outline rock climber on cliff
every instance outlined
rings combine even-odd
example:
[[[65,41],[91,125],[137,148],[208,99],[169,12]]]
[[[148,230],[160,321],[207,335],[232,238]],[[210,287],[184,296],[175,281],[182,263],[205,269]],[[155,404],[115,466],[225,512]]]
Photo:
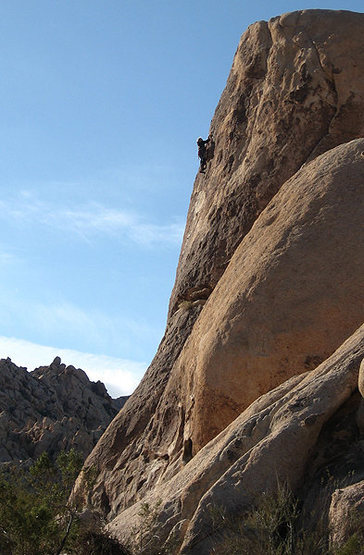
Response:
[[[207,166],[207,151],[206,144],[210,143],[211,138],[210,136],[205,140],[203,140],[200,136],[197,140],[198,150],[198,156],[200,159],[200,173],[204,173]]]

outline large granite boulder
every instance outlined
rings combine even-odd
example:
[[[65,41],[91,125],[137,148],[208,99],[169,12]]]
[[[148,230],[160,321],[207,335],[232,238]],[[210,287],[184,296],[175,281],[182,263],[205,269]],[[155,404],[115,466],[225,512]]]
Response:
[[[276,492],[280,484],[286,483],[292,491],[301,495],[302,499],[313,497],[317,503],[309,507],[312,514],[318,502],[330,507],[330,491],[322,486],[328,466],[346,456],[349,450],[342,433],[340,439],[328,458],[325,437],[332,426],[339,411],[346,404],[355,402],[360,362],[364,354],[364,326],[361,326],[335,353],[314,370],[294,377],[262,396],[244,411],[226,428],[197,453],[181,470],[168,480],[157,485],[139,501],[116,516],[108,526],[108,530],[123,543],[129,540],[140,520],[139,516],[146,503],[152,508],[158,507],[157,516],[147,534],[149,539],[156,535],[161,545],[170,538],[174,538],[175,552],[191,555],[210,555],[221,539],[221,524],[217,530],[214,521],[216,509],[227,519],[252,507],[261,496]],[[338,494],[334,493],[330,516],[331,526],[334,533],[339,514],[348,513],[349,489],[338,507]],[[356,484],[359,475],[352,473],[344,477],[353,484],[350,492],[359,507],[358,492],[362,491],[362,484]],[[364,448],[356,437],[356,460],[358,468],[363,472],[364,464]],[[310,480],[310,474],[315,474],[316,481]],[[321,460],[321,466],[317,465],[316,459]],[[321,458],[326,453],[326,461]],[[326,526],[329,521],[326,513]],[[341,522],[340,530],[345,527]]]
[[[310,373],[331,355],[363,321],[361,282],[364,264],[357,247],[363,239],[363,214],[359,196],[363,194],[364,130],[364,14],[307,9],[251,25],[241,39],[226,86],[210,126],[213,139],[206,173],[196,176],[165,334],[157,353],[139,387],[103,435],[85,464],[99,471],[90,498],[93,508],[102,511],[110,522],[110,529],[120,538],[145,499],[163,499],[160,522],[166,520],[165,537],[175,525],[187,554],[193,549],[206,549],[198,538],[198,527],[205,529],[197,507],[214,483],[222,478],[219,465],[234,478],[236,459],[225,450],[234,421],[251,417],[262,404],[271,406],[269,418],[262,413],[258,436],[244,423],[239,434],[241,466],[247,461],[247,481],[258,493],[269,479],[262,466],[251,466],[251,448],[259,461],[279,453],[284,457],[283,471],[296,487],[303,476],[300,444],[313,447],[323,425],[350,396],[357,384],[358,359],[344,371],[340,387],[333,386],[327,406],[324,391]],[[301,427],[293,410],[282,407],[281,420],[275,421],[276,406],[284,407],[286,393],[296,391]],[[221,482],[214,489],[217,501],[233,492]],[[302,381],[308,388],[301,408],[298,390]]]
[[[364,258],[358,255],[357,245],[364,242],[363,209],[359,199],[364,193],[364,138],[334,148],[307,164],[285,184],[259,217],[249,233],[238,247],[227,269],[207,302],[170,374],[169,380],[153,416],[129,459],[125,461],[121,450],[118,456],[114,445],[123,413],[112,423],[89,458],[88,464],[98,464],[100,469],[99,479],[102,486],[94,493],[106,492],[110,516],[117,513],[125,498],[136,499],[160,480],[171,476],[258,397],[292,376],[312,369],[329,356],[363,320],[362,278],[364,271]],[[122,474],[135,477],[125,487]],[[114,460],[106,458],[114,452]]]

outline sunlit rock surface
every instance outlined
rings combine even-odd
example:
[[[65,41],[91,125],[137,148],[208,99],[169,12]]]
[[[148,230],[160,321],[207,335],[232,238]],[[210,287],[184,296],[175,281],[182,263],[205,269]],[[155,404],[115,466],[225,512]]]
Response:
[[[206,173],[196,176],[175,283],[171,298],[166,332],[156,355],[141,384],[103,435],[85,464],[99,469],[91,500],[92,507],[103,512],[114,535],[121,538],[136,516],[142,501],[163,499],[159,523],[165,538],[174,528],[185,553],[208,553],[203,533],[208,523],[205,500],[222,502],[232,511],[241,493],[240,480],[251,485],[253,497],[244,499],[247,506],[264,487],[273,487],[268,461],[281,456],[280,472],[297,490],[308,477],[304,469],[315,462],[308,459],[333,415],[349,402],[354,430],[360,397],[355,397],[362,346],[362,332],[353,333],[363,323],[363,259],[359,249],[363,243],[364,125],[364,15],[341,11],[310,10],[288,14],[250,26],[240,41],[226,86],[211,124],[213,142]],[[258,419],[258,427],[249,418]]]

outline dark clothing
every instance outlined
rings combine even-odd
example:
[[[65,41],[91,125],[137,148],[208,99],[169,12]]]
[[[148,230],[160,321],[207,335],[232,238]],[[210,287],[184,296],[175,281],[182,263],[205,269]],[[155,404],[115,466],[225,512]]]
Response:
[[[200,172],[202,172],[203,173],[206,168],[207,164],[207,153],[206,144],[210,142],[210,136],[207,140],[203,140],[202,138],[198,139],[197,143],[198,147],[198,156],[200,159]]]
[[[210,138],[206,139],[208,140],[199,139],[197,142],[198,146],[198,155],[200,159],[205,158],[206,158],[207,152],[207,150],[205,145],[210,142]]]

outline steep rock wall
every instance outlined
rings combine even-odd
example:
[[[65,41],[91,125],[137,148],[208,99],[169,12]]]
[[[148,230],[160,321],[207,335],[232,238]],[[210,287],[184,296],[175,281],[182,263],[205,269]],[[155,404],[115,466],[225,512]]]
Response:
[[[195,181],[170,309],[172,314],[182,299],[195,298],[199,289],[206,298],[206,290],[212,290],[221,276],[237,246],[253,224],[257,216],[283,184],[305,163],[327,150],[364,134],[363,104],[364,100],[364,41],[363,36],[364,14],[319,10],[288,13],[267,22],[263,21],[250,26],[240,41],[229,77],[211,125],[215,143],[214,154],[205,175],[199,174]]]
[[[346,485],[353,484],[354,490],[363,478],[364,449],[359,437],[348,447],[346,430],[339,430],[340,436],[336,438],[331,436],[329,446],[323,438],[343,415],[340,411],[345,404],[350,403],[357,393],[359,365],[364,355],[364,326],[361,326],[336,352],[313,371],[293,377],[257,400],[216,437],[198,452],[196,456],[175,475],[146,494],[144,498],[119,514],[108,526],[108,530],[123,543],[129,539],[144,502],[158,509],[157,517],[145,534],[144,538],[145,544],[155,536],[161,546],[169,537],[174,540],[174,549],[170,552],[192,555],[208,555],[227,551],[211,550],[217,547],[223,531],[223,525],[216,526],[214,508],[227,519],[253,506],[260,497],[276,491],[279,483],[285,483],[304,500],[311,497],[315,502],[314,509],[322,509],[321,502],[326,502],[325,526],[328,521],[327,509],[330,505],[330,491],[328,487],[327,462],[333,465],[348,455],[355,460],[361,473],[345,474]],[[318,484],[313,486],[307,474],[313,467]],[[321,459],[324,450],[326,460]]]
[[[260,214],[286,181],[303,165],[321,153],[364,134],[364,53],[363,14],[314,10],[293,13],[252,25],[242,37],[225,90],[221,98],[211,125],[214,141],[214,152],[205,175],[199,174],[195,181],[174,289],[172,294],[166,332],[156,356],[137,390],[104,434],[86,463],[100,469],[93,493],[93,504],[111,518],[132,502],[141,497],[159,480],[170,477],[215,433],[225,425],[244,405],[234,399],[219,423],[213,420],[206,433],[198,437],[202,424],[198,422],[205,403],[213,400],[203,393],[192,412],[189,398],[196,400],[206,384],[210,394],[213,388],[208,382],[209,359],[220,356],[200,342],[201,350],[195,355],[203,359],[200,385],[193,384],[194,368],[185,366],[186,354],[176,363],[200,313],[213,310],[210,303],[220,303],[215,292],[204,306],[240,244]],[[298,355],[288,351],[284,368],[275,368],[276,380],[263,380],[268,388],[285,379],[287,375],[304,369],[306,362],[312,369],[324,355],[331,354],[354,324],[350,308],[345,330],[327,334],[327,343],[320,335],[320,349],[304,347]],[[263,391],[262,384],[251,385],[248,403]],[[197,427],[187,432],[186,422],[197,422]],[[198,330],[189,343],[197,347]],[[228,294],[233,296],[239,293],[231,289]]]
[[[364,244],[363,207],[361,200],[364,196],[364,138],[334,148],[307,164],[285,183],[257,220],[234,254],[230,263],[204,308],[173,370],[156,418],[161,424],[160,443],[165,445],[168,454],[172,455],[171,445],[181,442],[182,428],[184,444],[192,447],[191,456],[222,430],[258,397],[291,376],[312,369],[329,356],[341,342],[357,328],[363,320],[364,304],[362,289],[364,270],[364,258],[358,252],[358,246]],[[162,440],[166,430],[175,435],[169,445]],[[183,418],[176,410],[176,396],[183,409]],[[166,421],[166,412],[170,419],[173,410],[175,415],[174,426]]]

